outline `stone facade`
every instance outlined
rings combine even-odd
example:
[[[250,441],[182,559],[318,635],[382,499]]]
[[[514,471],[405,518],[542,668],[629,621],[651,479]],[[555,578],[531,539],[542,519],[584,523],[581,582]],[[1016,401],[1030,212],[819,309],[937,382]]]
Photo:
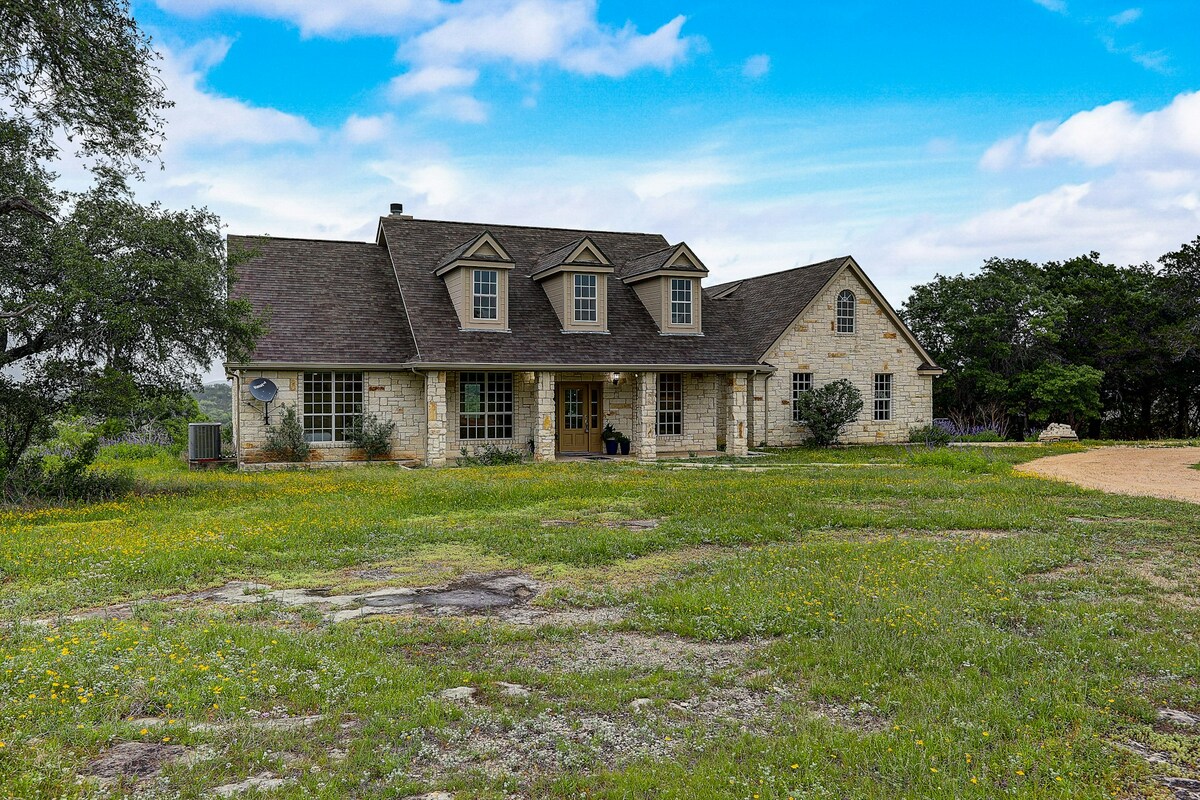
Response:
[[[765,354],[763,360],[777,368],[772,374],[682,372],[684,401],[683,430],[678,436],[657,434],[658,372],[620,372],[615,378],[611,372],[513,372],[513,437],[499,440],[459,440],[459,373],[439,371],[364,372],[363,391],[366,412],[396,423],[391,459],[437,466],[454,462],[464,445],[468,450],[487,443],[532,453],[537,461],[553,461],[557,452],[557,387],[560,382],[594,382],[602,386],[602,424],[609,423],[632,439],[632,453],[642,459],[712,452],[722,446],[730,455],[743,456],[751,445],[788,446],[803,443],[807,431],[792,419],[792,373],[811,372],[816,387],[845,377],[861,390],[864,402],[863,414],[842,433],[844,443],[906,442],[909,429],[932,422],[932,376],[919,374],[922,357],[851,269],[843,270]],[[239,464],[252,465],[271,461],[263,452],[266,433],[261,404],[250,396],[247,385],[254,376],[273,379],[280,391],[271,408],[271,423],[277,423],[285,406],[303,407],[303,373],[298,371],[259,371],[234,378],[234,428]],[[333,463],[361,461],[365,455],[345,442],[312,443],[310,461]],[[835,332],[836,297],[845,288],[856,294],[855,333],[842,334]],[[892,375],[891,419],[873,420],[874,378],[879,372]]]
[[[932,423],[933,376],[917,374],[922,358],[853,272],[847,269],[829,284],[804,313],[765,355],[763,360],[777,368],[775,373],[756,377],[750,399],[750,437],[754,445],[787,446],[801,444],[807,437],[806,428],[792,420],[792,372],[812,372],[814,386],[820,386],[845,377],[862,392],[864,407],[859,419],[847,426],[840,440],[847,443],[904,442],[911,428]],[[873,420],[874,376],[878,373],[892,374],[891,420]],[[844,289],[854,292],[856,300],[855,333],[835,333],[836,297]]]
[[[303,371],[258,371],[251,375],[244,375],[234,381],[234,428],[237,456],[240,464],[268,463],[273,460],[263,452],[268,424],[278,424],[286,407],[295,407],[299,415],[303,413]],[[426,421],[423,405],[424,377],[410,372],[364,372],[363,377],[364,406],[367,413],[395,423],[390,459],[398,461],[423,460],[425,451]],[[323,442],[310,444],[310,461],[331,463],[363,461],[366,455],[347,442]],[[270,422],[264,421],[263,404],[253,398],[248,389],[251,379],[263,376],[273,381],[279,390],[270,407]]]

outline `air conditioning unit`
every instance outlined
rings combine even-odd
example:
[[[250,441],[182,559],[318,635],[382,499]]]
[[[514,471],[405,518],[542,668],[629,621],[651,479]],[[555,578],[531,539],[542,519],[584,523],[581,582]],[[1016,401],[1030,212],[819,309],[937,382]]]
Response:
[[[188,461],[208,461],[221,459],[221,423],[190,423],[188,427]]]

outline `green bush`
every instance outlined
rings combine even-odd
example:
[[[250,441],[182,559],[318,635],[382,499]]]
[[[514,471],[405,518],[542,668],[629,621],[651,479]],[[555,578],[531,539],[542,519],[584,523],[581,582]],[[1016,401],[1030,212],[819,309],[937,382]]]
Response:
[[[308,458],[310,446],[305,438],[302,424],[294,406],[284,406],[282,410],[280,421],[275,425],[268,426],[263,449],[267,455],[280,461],[303,462]]]
[[[988,429],[974,433],[962,434],[959,438],[960,441],[965,442],[980,443],[997,442],[1004,441],[1003,437],[996,431]]]
[[[349,433],[350,442],[356,447],[363,450],[368,462],[375,458],[387,455],[391,452],[392,444],[391,440],[396,426],[394,422],[381,420],[374,415],[364,414],[355,421]]]
[[[808,428],[811,443],[818,446],[828,446],[836,443],[844,427],[857,418],[863,407],[861,392],[847,380],[842,379],[800,394],[796,401],[796,418]]]
[[[458,466],[492,466],[518,464],[522,463],[524,459],[524,453],[518,449],[502,448],[492,443],[488,443],[476,449],[473,453],[469,452],[466,447],[462,448],[457,462]]]
[[[948,445],[952,438],[950,432],[940,425],[925,425],[927,426],[914,427],[910,429],[908,442],[916,444],[924,444],[930,447],[939,447]]]
[[[0,499],[7,503],[28,503],[32,501],[101,501],[125,496],[133,491],[135,483],[132,471],[125,469],[91,469],[99,447],[99,439],[93,435],[74,445],[58,444],[53,451],[44,448],[28,453],[13,467],[0,471]]]

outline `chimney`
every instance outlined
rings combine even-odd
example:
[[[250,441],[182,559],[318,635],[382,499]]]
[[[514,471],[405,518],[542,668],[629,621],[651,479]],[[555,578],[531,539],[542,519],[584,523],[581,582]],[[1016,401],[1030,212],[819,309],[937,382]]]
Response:
[[[403,204],[394,202],[390,204],[390,212],[389,216],[401,219],[413,219],[412,215],[407,215],[403,213]]]

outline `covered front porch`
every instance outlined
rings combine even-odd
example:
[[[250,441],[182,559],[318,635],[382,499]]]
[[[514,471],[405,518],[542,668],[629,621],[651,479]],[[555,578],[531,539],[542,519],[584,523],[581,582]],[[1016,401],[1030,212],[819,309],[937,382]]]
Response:
[[[426,429],[426,464],[437,467],[454,461],[464,449],[470,452],[485,445],[524,451],[538,461],[593,458],[606,454],[602,434],[607,424],[630,439],[629,457],[648,461],[660,457],[694,455],[722,450],[731,455],[745,455],[748,448],[748,388],[750,373],[729,371],[619,370],[543,370],[450,369],[425,371]]]

